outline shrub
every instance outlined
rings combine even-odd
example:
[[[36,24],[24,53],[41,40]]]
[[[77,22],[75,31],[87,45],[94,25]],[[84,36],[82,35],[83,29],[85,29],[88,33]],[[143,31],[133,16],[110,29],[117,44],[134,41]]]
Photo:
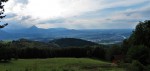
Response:
[[[146,47],[142,45],[138,45],[140,46],[135,46],[130,48],[127,53],[127,58],[130,60],[128,61],[137,60],[140,62],[145,65],[149,64],[149,55],[150,57],[149,52],[150,54],[149,48]]]
[[[147,66],[146,66],[144,71],[150,71],[150,65],[149,65]]]
[[[139,62],[140,61],[135,60],[133,61],[132,62],[129,66],[128,64],[127,71],[144,71],[144,65]]]

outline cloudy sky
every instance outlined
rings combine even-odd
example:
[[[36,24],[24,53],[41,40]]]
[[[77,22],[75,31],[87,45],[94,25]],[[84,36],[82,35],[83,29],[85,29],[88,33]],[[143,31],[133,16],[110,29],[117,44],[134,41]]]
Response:
[[[6,3],[5,4],[5,13],[7,16],[4,20],[3,18],[3,22],[8,22],[9,24],[10,25],[6,28],[20,28],[29,27],[33,25],[35,25],[40,28],[60,28],[79,29],[133,29],[138,22],[150,19],[150,0],[10,0]]]

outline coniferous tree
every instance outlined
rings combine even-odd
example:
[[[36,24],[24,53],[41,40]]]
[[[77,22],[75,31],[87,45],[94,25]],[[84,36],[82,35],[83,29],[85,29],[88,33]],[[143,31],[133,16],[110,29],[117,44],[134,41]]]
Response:
[[[0,0],[0,19],[2,19],[7,15],[4,15],[5,10],[4,7],[3,3],[7,2],[9,0]],[[0,25],[0,28],[3,28],[9,24],[7,23]],[[1,22],[1,21],[0,20],[0,22]]]

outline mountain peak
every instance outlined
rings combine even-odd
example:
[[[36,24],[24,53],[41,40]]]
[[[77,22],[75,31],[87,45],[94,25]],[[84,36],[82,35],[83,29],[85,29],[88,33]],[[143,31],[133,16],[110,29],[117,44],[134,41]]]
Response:
[[[36,29],[39,28],[34,25],[29,28],[31,29]]]

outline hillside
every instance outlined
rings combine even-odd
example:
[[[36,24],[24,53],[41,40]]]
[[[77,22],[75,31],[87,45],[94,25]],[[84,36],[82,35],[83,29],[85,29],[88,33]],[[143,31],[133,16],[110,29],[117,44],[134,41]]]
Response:
[[[5,63],[1,63],[0,66],[0,70],[3,71],[126,71],[122,68],[120,68],[111,66],[111,63],[106,62],[92,59],[86,58],[50,58],[48,59],[20,59],[16,61],[12,61],[12,62],[7,64]]]
[[[80,39],[74,38],[62,38],[60,39],[56,39],[49,42],[52,43],[59,45],[61,47],[77,47],[88,46],[99,45],[93,42]]]
[[[57,46],[53,44],[47,43],[36,41],[25,39],[21,38],[23,39],[16,40],[11,42],[13,43],[11,44],[13,47],[24,48],[28,47],[31,48],[35,48],[33,47],[40,48],[56,48]]]

